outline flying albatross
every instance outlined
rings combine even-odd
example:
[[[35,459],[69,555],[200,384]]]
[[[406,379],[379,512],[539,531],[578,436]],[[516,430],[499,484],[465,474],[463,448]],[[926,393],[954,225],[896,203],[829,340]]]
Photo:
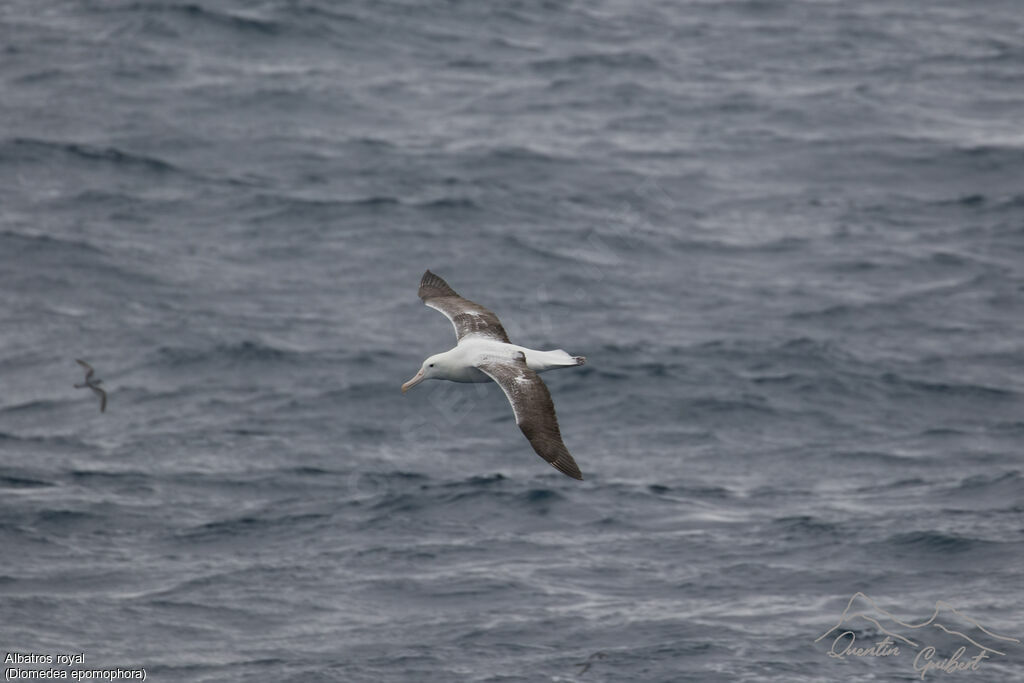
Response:
[[[403,393],[426,379],[442,379],[459,382],[485,382],[493,380],[501,387],[511,404],[518,425],[537,453],[554,467],[568,476],[582,480],[582,473],[562,440],[550,392],[537,373],[557,368],[584,365],[586,357],[569,355],[565,350],[539,351],[512,344],[497,316],[488,309],[460,296],[440,277],[427,270],[421,280],[418,295],[426,305],[443,313],[454,325],[458,344],[451,350],[428,357],[414,377],[401,386]]]

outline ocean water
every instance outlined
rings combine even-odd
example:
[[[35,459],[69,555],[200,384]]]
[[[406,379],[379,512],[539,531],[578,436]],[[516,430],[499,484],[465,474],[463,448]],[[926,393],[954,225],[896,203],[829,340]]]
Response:
[[[54,664],[5,664],[5,669],[145,671],[153,681],[765,681],[1024,681],[1024,14],[1017,2],[922,1],[473,2],[280,0],[106,1],[5,0],[0,18],[0,655],[52,655]],[[425,268],[500,316],[514,343],[588,356],[587,366],[546,373],[566,442],[586,477],[582,483],[564,477],[531,452],[498,386],[429,382],[400,394],[424,358],[454,344],[450,323],[415,296]],[[830,657],[840,631],[867,646],[898,630],[900,654]],[[81,383],[76,357],[90,361],[110,394],[106,414]],[[956,673],[920,667],[955,655],[987,657]],[[83,656],[69,669],[56,655]]]

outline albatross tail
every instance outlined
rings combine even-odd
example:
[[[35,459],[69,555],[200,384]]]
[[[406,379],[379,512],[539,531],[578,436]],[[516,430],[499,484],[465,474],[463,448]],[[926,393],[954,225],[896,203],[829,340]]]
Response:
[[[532,354],[527,354],[527,363],[530,368],[538,372],[556,368],[577,366],[582,365],[586,362],[586,358],[582,356],[573,356],[561,349],[539,352],[534,351]]]

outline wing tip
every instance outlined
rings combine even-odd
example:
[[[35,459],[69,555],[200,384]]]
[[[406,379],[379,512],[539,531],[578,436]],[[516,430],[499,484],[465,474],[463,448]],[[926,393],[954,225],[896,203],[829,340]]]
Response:
[[[567,476],[582,481],[583,477],[582,473],[574,459],[570,455],[560,457],[554,461],[550,461],[551,465]]]
[[[425,301],[426,299],[441,296],[458,296],[457,294],[444,279],[427,269],[421,279],[418,291],[419,297]]]
[[[580,471],[580,467],[570,455],[567,451],[563,451],[555,460],[549,460],[547,463],[566,476],[583,481],[583,472]]]

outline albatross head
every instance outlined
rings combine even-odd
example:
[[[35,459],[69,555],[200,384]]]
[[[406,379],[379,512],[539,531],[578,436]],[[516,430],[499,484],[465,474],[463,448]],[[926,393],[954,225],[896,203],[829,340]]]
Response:
[[[423,363],[420,369],[413,378],[403,384],[401,388],[403,393],[414,386],[427,379],[444,376],[443,370],[444,364],[441,356],[444,354],[439,354],[427,358]]]

